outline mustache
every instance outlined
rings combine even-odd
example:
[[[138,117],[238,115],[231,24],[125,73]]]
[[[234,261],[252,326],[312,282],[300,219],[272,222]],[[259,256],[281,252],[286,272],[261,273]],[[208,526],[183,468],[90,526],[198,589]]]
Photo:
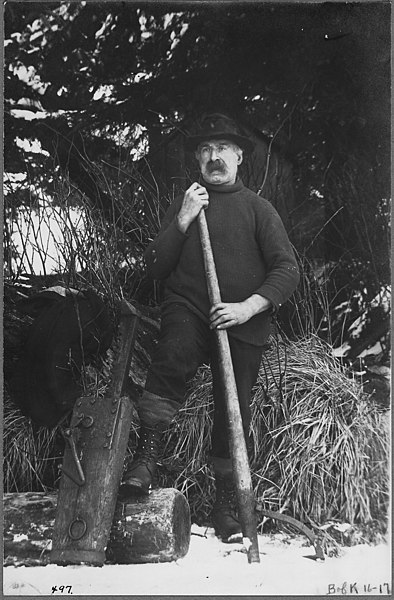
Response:
[[[226,169],[225,165],[219,160],[214,160],[216,161],[209,161],[206,166],[208,172],[210,173],[215,170],[223,173],[227,170]]]

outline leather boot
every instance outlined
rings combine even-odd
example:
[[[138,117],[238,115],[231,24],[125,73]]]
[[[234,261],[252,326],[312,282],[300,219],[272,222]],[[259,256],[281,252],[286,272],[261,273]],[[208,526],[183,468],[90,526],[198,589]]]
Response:
[[[211,514],[211,520],[215,530],[215,534],[225,543],[229,543],[242,541],[242,529],[237,515],[236,506],[236,496],[235,487],[232,478],[220,476],[217,473],[215,477],[216,487],[216,499]]]
[[[156,472],[157,463],[159,451],[159,446],[162,434],[163,428],[160,424],[151,427],[141,424],[140,435],[138,445],[132,462],[125,472],[119,492],[121,498],[124,499],[130,496],[140,495],[148,495],[153,480]]]

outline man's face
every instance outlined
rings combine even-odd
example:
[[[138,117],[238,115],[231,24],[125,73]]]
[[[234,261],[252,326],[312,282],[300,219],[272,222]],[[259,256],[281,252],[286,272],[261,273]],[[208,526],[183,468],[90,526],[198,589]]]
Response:
[[[225,184],[232,184],[236,181],[238,166],[242,163],[243,152],[236,144],[228,140],[222,139],[201,142],[197,149],[195,155],[200,167],[203,178],[206,182],[214,185]]]

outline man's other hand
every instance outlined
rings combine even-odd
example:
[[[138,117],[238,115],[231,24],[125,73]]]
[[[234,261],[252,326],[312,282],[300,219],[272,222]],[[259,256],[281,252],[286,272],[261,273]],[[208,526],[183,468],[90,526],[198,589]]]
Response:
[[[186,190],[180,210],[177,216],[177,228],[183,233],[185,234],[191,223],[195,220],[202,209],[206,209],[209,203],[209,196],[206,188],[195,182]]]
[[[268,299],[256,294],[254,294],[243,302],[233,303],[218,303],[211,308],[210,313],[210,329],[226,329],[244,323],[254,316],[254,315],[269,309],[271,307],[271,303]]]

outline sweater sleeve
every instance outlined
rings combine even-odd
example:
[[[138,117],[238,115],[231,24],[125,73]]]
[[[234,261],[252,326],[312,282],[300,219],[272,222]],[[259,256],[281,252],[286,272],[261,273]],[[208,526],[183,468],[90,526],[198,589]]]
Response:
[[[292,247],[281,219],[275,209],[269,204],[268,209],[265,214],[259,229],[258,234],[259,243],[266,266],[267,271],[267,275],[263,283],[255,292],[271,301],[274,313],[287,300],[296,288],[300,280],[298,265]]]
[[[179,260],[183,245],[188,236],[180,231],[176,224],[176,218],[179,208],[179,201],[177,198],[169,208],[163,219],[160,230],[157,236],[148,246],[144,254],[148,277],[159,280],[167,278],[175,268]]]

